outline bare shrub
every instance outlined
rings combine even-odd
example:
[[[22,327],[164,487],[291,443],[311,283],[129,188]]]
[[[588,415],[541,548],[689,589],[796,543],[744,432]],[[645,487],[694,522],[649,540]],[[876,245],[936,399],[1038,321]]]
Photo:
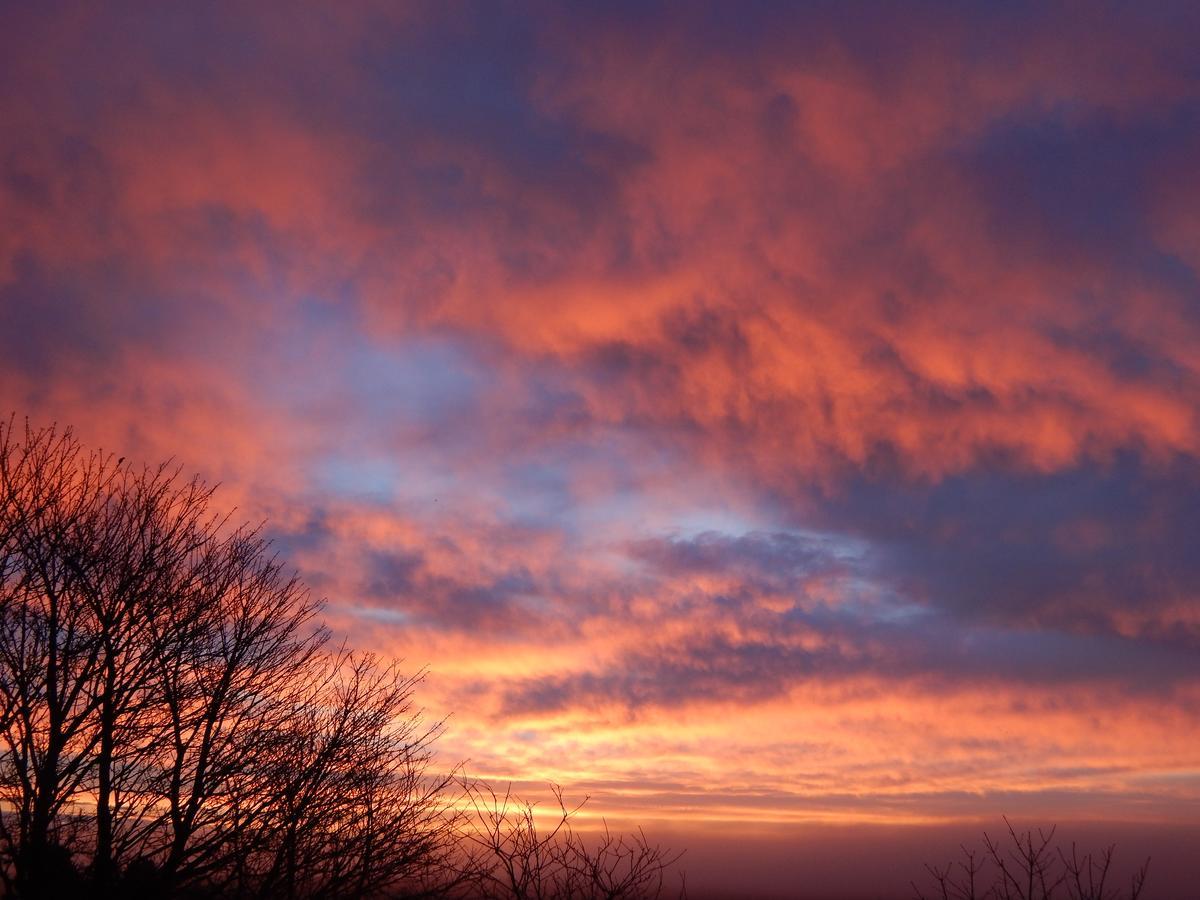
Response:
[[[1111,872],[1115,845],[1109,845],[1098,853],[1081,853],[1073,842],[1068,855],[1063,848],[1053,844],[1056,828],[1019,831],[1005,818],[1006,834],[999,838],[983,834],[983,851],[961,847],[961,858],[941,866],[927,864],[925,868],[932,885],[928,894],[914,883],[915,896],[920,900],[1053,900],[1138,900],[1145,884],[1149,866],[1149,858],[1134,871],[1126,887],[1115,884]]]
[[[469,781],[464,786],[468,810],[464,833],[469,862],[464,868],[469,873],[468,888],[470,895],[489,900],[653,900],[663,896],[666,878],[683,854],[650,843],[641,830],[628,834],[613,834],[606,824],[590,840],[571,823],[586,801],[569,808],[558,785],[551,785],[556,807],[539,827],[536,805],[514,797],[510,789],[501,794],[489,786]],[[680,896],[686,895],[681,885]]]

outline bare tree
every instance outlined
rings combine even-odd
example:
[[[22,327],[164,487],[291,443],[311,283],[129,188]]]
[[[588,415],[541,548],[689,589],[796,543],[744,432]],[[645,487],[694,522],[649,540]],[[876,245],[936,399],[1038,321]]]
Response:
[[[1050,900],[1067,876],[1056,867],[1057,855],[1051,844],[1056,828],[1052,827],[1047,831],[1039,828],[1035,837],[1032,830],[1018,833],[1005,817],[1006,825],[1011,846],[1005,848],[999,840],[995,840],[985,833],[983,838],[987,855],[1000,873],[997,894],[1005,900]]]
[[[641,831],[625,835],[613,834],[606,825],[590,840],[574,828],[571,820],[587,801],[569,808],[558,785],[551,786],[557,808],[550,814],[546,825],[539,827],[536,805],[514,798],[510,788],[501,794],[481,782],[463,782],[469,816],[463,836],[468,848],[471,895],[490,900],[575,900],[655,900],[663,895],[665,877],[683,855],[650,843]]]
[[[4,709],[0,786],[9,815],[0,817],[0,843],[11,865],[3,867],[8,889],[30,894],[42,893],[41,882],[59,876],[66,861],[59,849],[80,825],[73,806],[84,796],[95,797],[94,860],[99,878],[107,879],[112,861],[114,772],[120,765],[117,740],[139,711],[149,670],[145,656],[136,652],[161,577],[191,538],[187,534],[207,496],[197,482],[177,486],[163,469],[135,474],[99,454],[85,455],[68,433],[26,431],[24,444],[15,444],[11,422],[0,430],[0,664],[0,687]]]
[[[1148,872],[1149,864],[1148,858],[1130,877],[1129,890],[1123,894],[1119,888],[1110,884],[1109,878],[1116,845],[1109,845],[1102,849],[1097,857],[1091,853],[1080,855],[1073,842],[1069,858],[1060,847],[1058,853],[1066,871],[1065,882],[1070,900],[1121,900],[1122,896],[1131,900],[1138,900],[1142,892]]]
[[[980,885],[980,878],[983,867],[983,861],[976,851],[961,846],[962,859],[942,866],[926,864],[924,868],[938,889],[934,896],[939,900],[981,900],[992,892]],[[924,900],[925,896],[914,883],[917,898]]]
[[[365,896],[424,882],[443,865],[452,828],[439,799],[448,779],[428,776],[435,727],[423,726],[411,703],[418,677],[329,644],[316,601],[274,555],[258,528],[234,528],[211,507],[212,489],[168,466],[139,470],[107,455],[84,452],[69,431],[17,429],[0,422],[0,875],[9,896],[50,897],[86,883],[91,892],[161,896],[183,889],[251,897]]]
[[[1068,856],[1062,848],[1053,845],[1056,828],[1019,831],[1005,818],[1006,840],[983,835],[983,854],[963,846],[961,860],[943,866],[929,865],[925,867],[934,887],[932,894],[927,895],[914,882],[913,889],[918,900],[1017,900],[1052,900],[1064,896],[1070,900],[1138,900],[1145,884],[1149,865],[1148,858],[1131,876],[1128,892],[1112,887],[1109,876],[1116,845],[1109,845],[1096,856],[1090,853],[1081,855],[1073,842]]]
[[[319,667],[327,633],[311,624],[318,607],[296,577],[287,577],[256,531],[242,530],[213,542],[196,562],[200,578],[189,579],[187,592],[178,597],[181,611],[164,640],[158,641],[156,687],[163,700],[164,723],[170,739],[160,743],[152,771],[159,777],[146,794],[162,812],[153,838],[160,846],[151,848],[169,884],[221,883],[239,870],[234,857],[251,851],[250,837],[260,833],[272,810],[271,780],[278,744],[292,727],[292,692]]]
[[[375,893],[426,890],[430,866],[440,871],[451,848],[451,829],[439,799],[453,777],[428,778],[429,744],[440,728],[409,716],[412,692],[422,675],[403,675],[396,664],[382,665],[375,657],[342,651],[328,656],[321,671],[293,698],[294,712],[291,731],[282,732],[272,791],[273,815],[267,818],[273,836],[265,845],[258,894],[265,896],[362,897]]]

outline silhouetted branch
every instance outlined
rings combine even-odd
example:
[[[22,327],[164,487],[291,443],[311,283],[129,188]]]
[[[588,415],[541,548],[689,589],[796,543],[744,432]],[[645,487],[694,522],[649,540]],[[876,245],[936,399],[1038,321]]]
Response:
[[[590,841],[572,827],[572,819],[588,800],[568,808],[560,786],[550,786],[557,806],[548,825],[538,827],[536,806],[513,796],[509,787],[502,795],[479,781],[463,783],[469,814],[463,836],[471,847],[468,866],[472,895],[491,900],[549,900],[553,898],[579,898],[583,900],[651,900],[662,896],[665,875],[683,856],[650,843],[641,830],[622,836],[611,832],[606,824]]]
[[[962,845],[962,861],[941,866],[925,865],[935,892],[930,898],[913,882],[913,889],[918,900],[983,900],[990,897],[999,900],[1051,900],[1064,894],[1070,900],[1138,900],[1145,883],[1149,865],[1149,859],[1133,874],[1127,894],[1109,886],[1115,844],[1105,848],[1097,855],[1081,853],[1073,842],[1068,855],[1061,847],[1052,846],[1056,828],[1018,832],[1006,817],[1007,841],[993,838],[985,832],[983,836],[984,853],[982,857]]]

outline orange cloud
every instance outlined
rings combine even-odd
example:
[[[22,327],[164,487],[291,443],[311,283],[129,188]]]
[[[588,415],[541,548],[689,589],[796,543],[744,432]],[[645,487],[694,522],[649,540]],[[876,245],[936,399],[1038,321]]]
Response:
[[[0,407],[76,426],[84,442],[148,461],[171,457],[223,484],[219,498],[269,530],[355,643],[432,668],[424,689],[430,717],[448,718],[443,752],[483,774],[524,784],[556,779],[595,795],[594,813],[688,823],[956,823],[997,812],[1194,823],[1200,804],[1196,757],[1200,574],[1196,548],[1200,388],[1196,195],[1190,176],[1200,118],[1191,29],[1148,13],[931,11],[879,11],[851,22],[828,13],[547,11],[542,16],[366,5],[359,9],[115,14],[22,11],[0,38]]]

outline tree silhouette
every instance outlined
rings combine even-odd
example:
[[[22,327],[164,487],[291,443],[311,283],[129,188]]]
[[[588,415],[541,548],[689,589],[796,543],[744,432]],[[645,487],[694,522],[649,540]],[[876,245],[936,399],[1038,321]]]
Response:
[[[557,809],[550,812],[545,825],[538,827],[536,806],[513,796],[510,788],[502,794],[484,783],[463,782],[468,811],[464,832],[469,862],[464,868],[472,896],[490,900],[547,900],[554,897],[586,900],[656,900],[663,895],[665,876],[683,855],[650,843],[640,830],[628,835],[613,834],[606,825],[590,840],[573,828],[572,819],[587,801],[568,808],[560,787],[551,785]],[[680,897],[687,895],[681,884]]]
[[[914,883],[913,888],[918,900],[1007,900],[1054,900],[1061,897],[1067,900],[1139,900],[1150,867],[1148,859],[1132,874],[1126,891],[1111,882],[1110,872],[1116,845],[1109,845],[1098,854],[1081,854],[1073,842],[1068,856],[1064,849],[1053,845],[1056,828],[1019,831],[1005,818],[1007,840],[983,834],[983,853],[963,846],[961,860],[941,866],[927,864],[925,868],[934,886],[933,893],[927,895]]]
[[[155,896],[195,890],[237,897],[367,896],[440,879],[454,829],[438,798],[450,779],[429,776],[430,748],[439,728],[424,724],[412,708],[412,690],[421,677],[331,644],[328,632],[317,621],[319,605],[297,578],[288,574],[258,529],[234,526],[211,506],[212,489],[166,465],[140,470],[104,454],[84,453],[70,431],[17,429],[0,422],[0,877],[9,896],[51,898],[86,883],[92,893]]]

